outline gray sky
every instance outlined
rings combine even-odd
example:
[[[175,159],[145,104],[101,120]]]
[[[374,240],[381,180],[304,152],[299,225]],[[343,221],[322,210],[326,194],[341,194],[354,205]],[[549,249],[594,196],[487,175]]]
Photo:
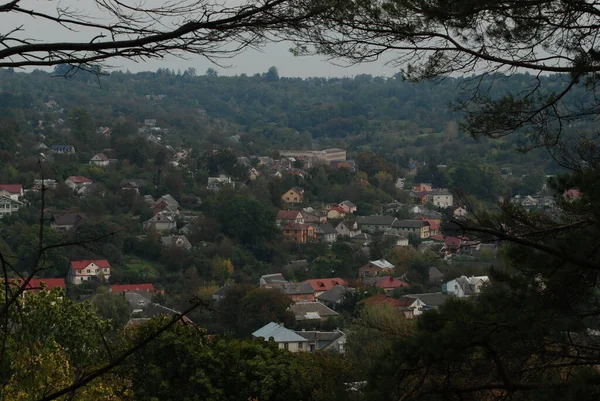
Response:
[[[187,59],[180,59],[176,57],[170,57],[137,63],[130,60],[111,59],[108,64],[117,68],[134,72],[141,71],[154,71],[159,68],[185,69],[193,66],[200,75],[211,67],[217,70],[220,75],[231,75],[264,73],[273,65],[279,69],[280,76],[297,77],[319,77],[352,76],[358,74],[366,74],[391,76],[400,70],[385,66],[383,62],[364,64],[359,66],[345,67],[326,61],[324,57],[295,57],[289,51],[291,43],[272,43],[267,45],[260,51],[250,49],[232,59],[221,60],[221,64],[231,67],[221,68],[211,63],[203,57],[195,55],[186,55]],[[12,28],[23,26],[21,37],[33,38],[44,42],[51,41],[87,41],[98,34],[93,31],[85,31],[75,32],[66,30],[55,23],[33,18],[24,14],[0,13],[0,34],[4,34]],[[107,14],[98,8],[93,0],[21,0],[20,7],[55,15],[57,7],[71,9],[87,15],[92,15],[97,22],[102,22]],[[142,4],[146,7],[163,5],[166,0],[123,0],[128,4]],[[243,0],[225,0],[225,3],[232,5]],[[197,0],[171,0],[181,4]]]

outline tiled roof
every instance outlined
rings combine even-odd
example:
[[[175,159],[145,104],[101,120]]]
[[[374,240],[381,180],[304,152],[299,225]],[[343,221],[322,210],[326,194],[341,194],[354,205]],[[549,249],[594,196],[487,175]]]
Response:
[[[450,296],[441,292],[435,293],[410,294],[405,296],[409,298],[419,299],[428,306],[439,306],[443,304]]]
[[[379,268],[383,268],[392,269],[396,267],[391,263],[384,259],[379,259],[381,260],[369,261],[370,266],[371,265]]]
[[[340,285],[344,286],[347,285],[346,281],[340,278],[325,278],[321,279],[317,279],[305,280],[304,283],[308,283],[314,291],[327,291],[331,289],[336,285]]]
[[[390,226],[397,219],[392,216],[386,215],[373,215],[371,216],[357,216],[356,220],[359,225],[384,225]]]
[[[109,161],[109,158],[103,153],[99,153],[94,156],[94,157],[98,157],[99,158],[103,161]]]
[[[393,223],[392,227],[397,228],[420,228],[428,225],[430,224],[426,221],[420,220],[397,220]]]
[[[28,291],[36,292],[41,290],[42,286],[42,282],[48,290],[51,290],[58,287],[59,288],[65,289],[66,287],[64,278],[44,278],[38,279],[34,278],[30,280],[25,288]],[[8,279],[12,283],[21,285],[24,280],[16,279]]]
[[[111,266],[108,260],[104,259],[102,260],[81,260],[71,261],[71,266],[76,270],[80,270],[84,269],[92,263],[96,265],[101,268],[110,268]]]
[[[0,184],[0,190],[4,190],[10,193],[15,194],[22,194],[23,190],[21,184]]]
[[[110,292],[131,292],[140,291],[155,292],[153,284],[149,283],[144,283],[142,284],[137,284],[115,285],[110,285]]]
[[[297,219],[299,214],[302,214],[297,210],[279,210],[277,214],[276,219],[285,220],[293,220]]]
[[[347,293],[351,293],[355,291],[355,289],[344,286],[335,286],[327,291],[321,294],[317,297],[320,301],[329,302],[335,303],[340,301],[344,298]]]
[[[83,176],[71,176],[67,178],[74,183],[85,183],[89,182],[90,183],[94,181],[90,179]]]
[[[394,307],[398,307],[405,306],[403,303],[396,299],[390,297],[384,294],[377,294],[364,300],[359,303],[363,303],[369,306],[378,305],[388,305]]]
[[[272,338],[275,342],[279,343],[294,342],[307,342],[308,340],[300,336],[293,331],[285,328],[284,326],[274,322],[271,322],[259,329],[252,333],[252,336],[256,338],[263,338],[267,341]]]
[[[338,316],[339,314],[325,305],[319,302],[298,302],[288,308],[296,317],[296,320],[304,320],[313,318],[326,318],[334,316]]]
[[[403,281],[394,278],[390,276],[377,281],[375,285],[380,288],[384,288],[388,289],[393,288],[407,287],[410,285],[409,284]]]

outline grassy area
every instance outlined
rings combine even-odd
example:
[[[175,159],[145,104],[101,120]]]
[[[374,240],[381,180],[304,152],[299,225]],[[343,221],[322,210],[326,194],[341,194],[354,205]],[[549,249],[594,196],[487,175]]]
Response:
[[[140,258],[136,256],[125,256],[125,265],[127,266],[127,270],[137,273],[141,276],[145,277],[150,281],[157,280],[160,276],[160,272],[163,268],[162,264],[155,261],[151,261]]]

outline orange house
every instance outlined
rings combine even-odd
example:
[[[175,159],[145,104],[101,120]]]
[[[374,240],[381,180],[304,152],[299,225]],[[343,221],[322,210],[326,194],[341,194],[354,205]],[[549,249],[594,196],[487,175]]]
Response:
[[[416,186],[413,189],[414,192],[430,192],[434,189],[432,189],[432,185],[429,183],[421,183]]]
[[[281,228],[285,241],[300,243],[306,243],[312,240],[316,240],[316,230],[312,225],[308,224],[301,224],[295,223],[290,225],[282,226]]]
[[[289,190],[281,196],[282,201],[291,204],[296,204],[303,203],[304,199],[303,200],[304,189],[299,187],[294,187]]]

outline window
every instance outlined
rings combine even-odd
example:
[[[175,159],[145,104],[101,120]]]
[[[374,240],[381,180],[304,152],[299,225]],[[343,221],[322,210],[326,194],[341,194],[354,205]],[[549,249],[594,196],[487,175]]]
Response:
[[[286,197],[286,201],[289,201],[291,199],[288,197]]]
[[[303,344],[302,343],[298,343],[298,350],[301,350],[299,351],[303,350]]]
[[[284,349],[289,350],[289,343],[283,343],[283,345]]]
[[[87,269],[87,273],[91,273],[91,269]]]

